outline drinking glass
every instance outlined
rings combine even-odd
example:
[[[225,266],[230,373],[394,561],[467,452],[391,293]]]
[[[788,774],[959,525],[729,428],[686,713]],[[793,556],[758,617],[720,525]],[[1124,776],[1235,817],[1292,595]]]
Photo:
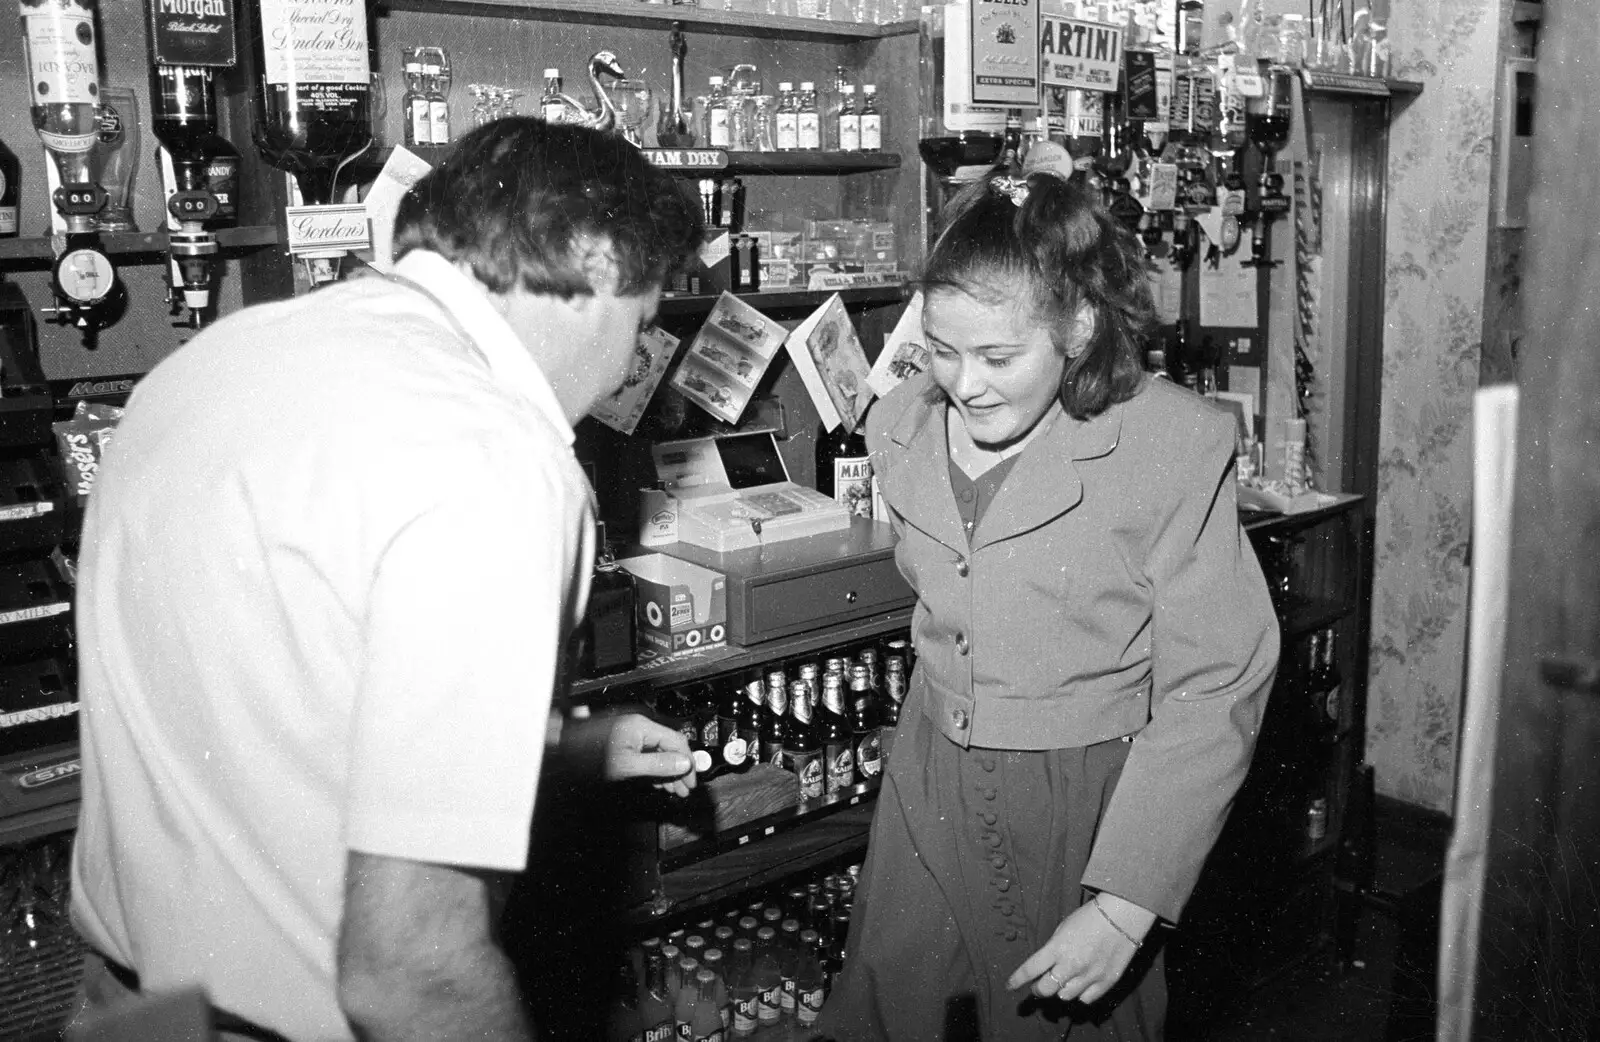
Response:
[[[610,96],[617,113],[618,124],[625,139],[636,146],[644,147],[643,129],[646,125],[653,107],[653,88],[643,80],[624,79],[615,82],[610,89]]]
[[[99,182],[108,194],[108,201],[96,219],[97,230],[108,232],[129,232],[138,230],[132,214],[133,185],[139,158],[139,114],[134,91],[124,88],[106,87],[101,89],[99,112],[100,130],[93,147],[92,163]]]

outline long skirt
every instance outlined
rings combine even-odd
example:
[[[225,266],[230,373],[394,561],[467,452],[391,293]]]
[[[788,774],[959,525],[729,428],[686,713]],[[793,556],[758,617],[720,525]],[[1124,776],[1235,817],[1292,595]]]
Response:
[[[1119,739],[1082,747],[1042,751],[963,749],[946,739],[924,716],[921,684],[913,684],[898,727],[853,906],[844,966],[818,1022],[823,1037],[840,1041],[901,1040],[908,1042],[1001,1042],[1069,1039],[1073,1042],[1160,1042],[1167,998],[1159,943],[1147,943],[1112,992],[1092,1006],[1036,997],[1027,989],[1007,991],[1007,979],[1087,897],[1080,885],[1101,820],[1131,745]]]

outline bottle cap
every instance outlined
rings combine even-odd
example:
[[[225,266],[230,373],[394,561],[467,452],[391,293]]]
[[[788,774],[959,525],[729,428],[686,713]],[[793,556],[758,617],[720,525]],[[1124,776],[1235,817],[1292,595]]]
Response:
[[[703,749],[693,750],[692,757],[694,770],[698,773],[703,773],[709,771],[712,766],[712,759],[709,753]]]
[[[701,968],[696,973],[696,980],[703,983],[715,982],[716,976],[710,969]]]

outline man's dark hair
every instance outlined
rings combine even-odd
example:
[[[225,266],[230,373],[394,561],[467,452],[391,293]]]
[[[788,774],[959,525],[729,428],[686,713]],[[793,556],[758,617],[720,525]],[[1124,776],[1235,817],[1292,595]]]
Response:
[[[663,286],[701,244],[701,212],[671,176],[650,164],[637,149],[617,135],[520,116],[498,119],[463,136],[444,163],[417,182],[404,197],[397,212],[393,241],[396,260],[415,249],[425,249],[466,265],[489,291],[503,294],[519,284],[529,292],[568,298],[595,292],[581,264],[585,238],[610,244],[618,268],[617,295],[637,295]]]

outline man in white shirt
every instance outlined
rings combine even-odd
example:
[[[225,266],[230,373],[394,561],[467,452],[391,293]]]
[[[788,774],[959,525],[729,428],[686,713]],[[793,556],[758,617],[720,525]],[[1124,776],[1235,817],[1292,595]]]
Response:
[[[394,276],[365,278],[228,316],[158,365],[138,387],[98,477],[82,540],[78,603],[85,788],[73,864],[73,919],[92,948],[85,985],[91,1009],[136,991],[199,983],[239,1037],[307,1039],[524,1039],[531,1034],[508,962],[490,939],[494,875],[522,870],[563,639],[583,613],[594,550],[592,492],[572,452],[573,424],[626,377],[639,331],[653,321],[662,286],[699,241],[700,216],[674,183],[617,137],[515,117],[476,130],[406,196],[396,221]],[[694,781],[686,743],[674,732],[635,715],[618,720],[604,741],[607,777],[647,777],[682,795]]]

